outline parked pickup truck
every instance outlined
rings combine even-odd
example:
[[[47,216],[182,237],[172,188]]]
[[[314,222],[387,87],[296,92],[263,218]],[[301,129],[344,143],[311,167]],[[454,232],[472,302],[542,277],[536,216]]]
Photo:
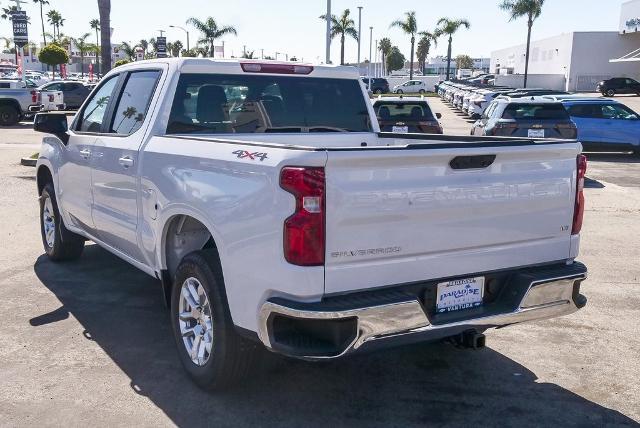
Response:
[[[30,88],[18,88],[4,89],[0,88],[0,126],[11,126],[16,124],[25,117],[35,114],[41,109],[41,95],[36,89]]]
[[[486,329],[569,314],[587,304],[579,289],[588,271],[577,260],[584,206],[583,185],[586,163],[577,141],[380,133],[373,107],[355,69],[349,67],[304,65],[289,63],[176,58],[138,62],[113,69],[94,90],[70,125],[60,113],[37,114],[33,128],[46,133],[37,166],[42,239],[46,253],[53,262],[79,258],[88,239],[161,281],[181,361],[197,384],[211,389],[237,382],[261,347],[290,356],[311,360],[329,359],[382,346],[449,338],[469,347],[482,347]]]

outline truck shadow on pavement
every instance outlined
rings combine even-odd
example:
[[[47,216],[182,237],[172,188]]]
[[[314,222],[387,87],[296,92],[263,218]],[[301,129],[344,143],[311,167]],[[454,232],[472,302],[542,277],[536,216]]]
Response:
[[[516,362],[489,348],[479,351],[463,351],[446,344],[423,344],[352,357],[341,361],[315,364],[281,358],[265,352],[262,364],[243,386],[222,393],[208,394],[195,387],[187,377],[178,360],[167,313],[162,304],[158,282],[95,245],[88,245],[79,262],[55,265],[44,256],[39,257],[34,267],[37,278],[62,302],[62,307],[47,314],[41,314],[30,320],[31,329],[65,319],[71,314],[85,328],[84,337],[97,343],[131,380],[131,389],[153,401],[177,426],[401,426],[449,425],[462,426],[590,426],[639,425],[619,413],[587,400],[552,383],[537,383],[535,374]]]

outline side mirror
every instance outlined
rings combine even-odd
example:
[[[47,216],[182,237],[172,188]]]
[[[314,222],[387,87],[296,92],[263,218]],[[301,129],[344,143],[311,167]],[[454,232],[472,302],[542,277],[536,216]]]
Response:
[[[55,135],[66,144],[69,138],[68,129],[68,123],[66,114],[62,113],[38,113],[34,119],[34,130],[36,131]]]
[[[436,117],[437,119],[441,119],[442,118],[442,114],[440,113],[436,113]]]

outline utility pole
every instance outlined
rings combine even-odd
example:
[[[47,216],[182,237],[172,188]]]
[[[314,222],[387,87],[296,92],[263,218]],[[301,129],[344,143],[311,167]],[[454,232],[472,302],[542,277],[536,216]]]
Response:
[[[375,51],[374,58],[375,56],[374,69],[374,77],[378,77],[378,41],[376,38],[375,43]]]
[[[370,30],[370,44],[369,59],[368,74],[369,80],[368,78],[369,85],[368,89],[371,90],[372,77],[371,74],[372,55],[373,41],[373,28],[371,25]]]
[[[156,30],[160,32],[160,37],[163,37],[165,32],[167,31],[164,30]]]
[[[359,14],[358,27],[358,46],[357,53],[358,71],[360,74],[361,58],[361,38],[362,32],[361,34],[362,20],[362,11],[363,7],[362,6],[358,6],[358,11],[359,9],[358,16]]]
[[[331,61],[331,52],[330,54],[331,48],[331,0],[327,0],[326,24],[326,56],[325,63],[330,65]]]
[[[261,59],[264,59],[264,49],[261,49]]]

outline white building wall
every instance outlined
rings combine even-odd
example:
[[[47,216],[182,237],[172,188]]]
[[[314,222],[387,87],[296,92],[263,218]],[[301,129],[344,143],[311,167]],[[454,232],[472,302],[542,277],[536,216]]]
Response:
[[[529,74],[559,74],[566,75],[572,55],[573,32],[557,36],[532,42],[531,45],[529,69]],[[492,52],[491,57],[491,71],[500,74],[524,74],[525,70],[526,44],[523,44]]]
[[[629,33],[640,32],[640,0],[634,0],[626,2],[622,5],[621,10],[621,15],[619,27],[619,32],[622,34]]]

